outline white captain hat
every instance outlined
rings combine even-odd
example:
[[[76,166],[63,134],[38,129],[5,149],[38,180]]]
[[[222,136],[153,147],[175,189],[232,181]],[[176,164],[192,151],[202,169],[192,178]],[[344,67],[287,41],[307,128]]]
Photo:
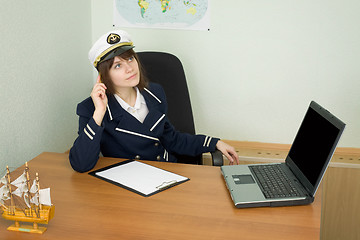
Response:
[[[127,32],[120,30],[113,30],[101,36],[94,44],[90,50],[88,56],[91,63],[96,69],[99,63],[120,55],[125,52],[135,47],[134,46],[130,36]]]

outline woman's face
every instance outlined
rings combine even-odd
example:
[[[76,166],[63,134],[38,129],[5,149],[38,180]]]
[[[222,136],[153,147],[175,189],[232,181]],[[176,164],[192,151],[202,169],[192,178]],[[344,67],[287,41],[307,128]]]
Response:
[[[127,59],[119,58],[121,57],[116,56],[112,65],[109,71],[109,75],[112,82],[116,91],[117,91],[123,88],[135,87],[139,84],[140,76],[139,70],[138,63],[135,58],[133,56]]]

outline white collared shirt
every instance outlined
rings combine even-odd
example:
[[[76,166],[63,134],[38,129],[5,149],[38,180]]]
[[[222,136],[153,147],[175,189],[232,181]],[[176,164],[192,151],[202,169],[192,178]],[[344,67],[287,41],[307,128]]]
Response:
[[[137,95],[136,100],[134,107],[131,106],[122,99],[122,98],[115,94],[114,95],[117,100],[123,109],[130,113],[133,116],[142,123],[146,117],[149,111],[145,100],[143,96],[140,92],[136,86],[136,91]]]

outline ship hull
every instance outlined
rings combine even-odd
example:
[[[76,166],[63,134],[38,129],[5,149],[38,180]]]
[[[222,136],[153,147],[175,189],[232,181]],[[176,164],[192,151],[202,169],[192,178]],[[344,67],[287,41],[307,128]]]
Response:
[[[11,225],[8,229],[8,230],[34,233],[43,233],[46,229],[46,227],[38,227],[37,223],[38,224],[48,224],[49,220],[53,218],[55,210],[55,206],[53,205],[51,206],[42,206],[42,210],[39,210],[41,216],[37,217],[34,211],[33,213],[33,217],[28,215],[30,215],[30,213],[28,209],[25,216],[25,213],[21,210],[15,210],[13,215],[8,213],[9,212],[5,210],[2,215],[3,218],[8,220],[15,221],[15,224]],[[33,226],[29,225],[23,225],[21,226],[19,222],[29,222],[33,223]]]

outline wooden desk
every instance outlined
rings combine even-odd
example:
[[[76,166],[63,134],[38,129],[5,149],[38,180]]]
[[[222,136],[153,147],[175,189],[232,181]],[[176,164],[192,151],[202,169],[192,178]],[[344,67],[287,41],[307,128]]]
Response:
[[[95,239],[195,239],[287,239],[319,239],[321,210],[321,189],[317,194],[314,204],[305,206],[266,208],[236,209],[229,195],[219,168],[217,167],[155,162],[146,162],[152,165],[190,178],[191,180],[147,198],[141,196],[114,185],[98,179],[85,173],[78,173],[72,170],[69,163],[67,154],[57,153],[43,153],[29,162],[30,172],[38,171],[42,186],[46,187],[50,186],[52,190],[52,199],[55,206],[55,215],[48,225],[48,230],[42,235],[12,232],[5,230],[12,222],[0,219],[0,239],[4,240],[17,239],[82,239],[86,240]],[[101,158],[95,168],[100,168],[116,162],[120,159],[106,158]],[[17,172],[24,171],[20,167]]]
[[[321,226],[321,240],[335,240],[340,239],[353,240],[360,239],[360,231],[359,227],[360,217],[360,208],[359,204],[360,194],[360,166],[353,165],[348,167],[329,167],[323,181],[322,215]]]

